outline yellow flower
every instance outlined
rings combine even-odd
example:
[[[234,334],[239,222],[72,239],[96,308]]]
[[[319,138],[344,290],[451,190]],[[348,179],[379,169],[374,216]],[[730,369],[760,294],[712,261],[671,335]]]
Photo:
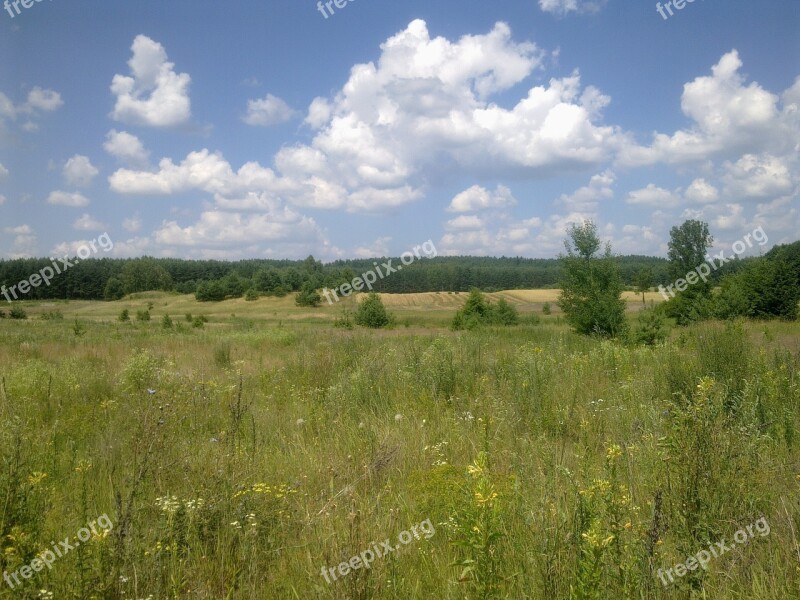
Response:
[[[38,486],[46,477],[47,479],[47,474],[42,472],[37,471],[28,476],[27,480],[30,485],[34,486]]]
[[[614,460],[618,458],[622,455],[622,451],[621,447],[617,444],[611,444],[607,449],[606,456],[608,460]]]

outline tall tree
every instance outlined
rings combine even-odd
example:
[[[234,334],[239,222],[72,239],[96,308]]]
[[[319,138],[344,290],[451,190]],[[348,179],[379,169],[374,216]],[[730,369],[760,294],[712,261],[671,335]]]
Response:
[[[586,221],[581,225],[572,225],[568,232],[569,237],[565,241],[566,255],[560,255],[564,272],[558,306],[564,311],[567,322],[578,332],[584,334],[597,334],[607,337],[615,337],[625,332],[627,328],[624,312],[626,303],[621,299],[622,285],[618,267],[611,253],[610,245],[606,245],[603,254],[599,254],[601,242],[597,234],[596,225],[591,221]]]

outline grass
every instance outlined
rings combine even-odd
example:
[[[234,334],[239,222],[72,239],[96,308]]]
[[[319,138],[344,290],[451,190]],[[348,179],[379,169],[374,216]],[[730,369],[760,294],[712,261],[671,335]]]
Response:
[[[788,598],[800,596],[800,465],[797,434],[800,416],[800,323],[706,324],[674,332],[667,343],[650,349],[573,336],[555,313],[534,326],[452,333],[446,327],[460,301],[448,294],[383,299],[402,325],[391,331],[340,330],[332,326],[341,308],[297,309],[291,298],[200,304],[185,296],[150,294],[113,303],[74,302],[29,304],[27,321],[0,320],[0,492],[3,571],[14,572],[48,547],[106,513],[115,526],[107,536],[97,535],[14,589],[0,583],[0,597],[109,598],[445,598]],[[764,517],[771,529],[664,587],[657,574]],[[429,518],[436,532],[328,584],[321,574],[387,538],[395,545],[401,532]],[[551,297],[546,291],[500,293],[529,313]],[[153,302],[151,322],[117,322],[119,312],[144,310]],[[208,316],[209,323],[196,329],[183,316]],[[170,314],[175,327],[162,329],[162,315]],[[65,318],[42,320],[39,315],[56,311]]]

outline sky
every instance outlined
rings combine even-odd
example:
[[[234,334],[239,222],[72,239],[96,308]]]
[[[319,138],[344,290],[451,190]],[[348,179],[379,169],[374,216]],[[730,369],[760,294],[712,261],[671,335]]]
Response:
[[[800,3],[796,0],[674,0],[658,3],[647,0],[338,0],[326,6],[313,0],[208,1],[204,0],[8,0],[0,16],[0,259],[71,254],[105,232],[114,244],[108,255],[222,259],[315,257],[322,260],[395,256],[431,239],[440,255],[554,257],[561,253],[569,224],[592,219],[614,253],[665,256],[671,228],[690,218],[708,222],[717,249],[726,249],[761,226],[769,242],[749,249],[751,255],[800,239]]]

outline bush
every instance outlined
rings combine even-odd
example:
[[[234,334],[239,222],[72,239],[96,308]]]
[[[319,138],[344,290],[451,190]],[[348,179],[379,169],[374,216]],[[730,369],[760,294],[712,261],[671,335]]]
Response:
[[[121,322],[128,322],[130,321],[130,317],[129,310],[127,309],[123,309],[119,315],[117,319]]]
[[[355,323],[362,326],[372,328],[381,328],[390,324],[392,319],[386,309],[377,293],[371,292],[364,301],[359,304],[355,314]]]
[[[260,296],[259,292],[252,288],[249,288],[245,293],[244,297],[245,301],[254,301],[258,300]]]
[[[306,306],[315,307],[319,305],[322,299],[311,282],[306,282],[298,293],[295,301],[297,306]]]
[[[42,313],[39,318],[44,321],[57,320],[63,320],[64,318],[63,313],[57,310],[55,311],[50,311]]]
[[[542,307],[542,313],[545,315],[550,315],[551,313],[551,306],[549,302],[545,302]]]
[[[463,306],[456,314],[451,324],[451,330],[471,330],[482,325],[493,325],[510,326],[519,324],[519,314],[515,307],[502,298],[496,304],[492,304],[478,288],[473,288]]]
[[[165,314],[162,319],[162,328],[165,330],[169,330],[173,329],[173,322],[169,315]]]
[[[202,316],[199,316],[194,318],[192,322],[192,326],[195,328],[203,328],[205,323],[208,322],[206,318]]]
[[[347,329],[350,330],[354,328],[354,325],[352,320],[350,311],[345,307],[342,312],[341,316],[336,318],[333,324],[335,328]]]
[[[637,319],[638,323],[636,328],[633,333],[633,340],[637,343],[651,346],[663,342],[667,336],[667,331],[664,318],[659,310],[652,307],[645,309],[639,312]]]
[[[104,291],[104,298],[108,301],[113,301],[122,299],[125,295],[125,289],[123,284],[119,279],[112,277],[107,282]]]
[[[199,284],[195,293],[196,300],[200,302],[218,302],[224,300],[226,296],[225,289],[219,281],[206,282],[204,281]]]
[[[86,334],[87,329],[85,325],[76,318],[73,325],[73,332],[76,337],[81,337]]]
[[[27,319],[27,313],[20,307],[15,307],[10,310],[9,317],[12,319],[22,320]]]
[[[149,310],[139,310],[136,317],[138,321],[144,322],[149,321],[151,320],[151,316]]]
[[[6,318],[6,314],[5,311],[0,310],[0,319],[4,319]]]

